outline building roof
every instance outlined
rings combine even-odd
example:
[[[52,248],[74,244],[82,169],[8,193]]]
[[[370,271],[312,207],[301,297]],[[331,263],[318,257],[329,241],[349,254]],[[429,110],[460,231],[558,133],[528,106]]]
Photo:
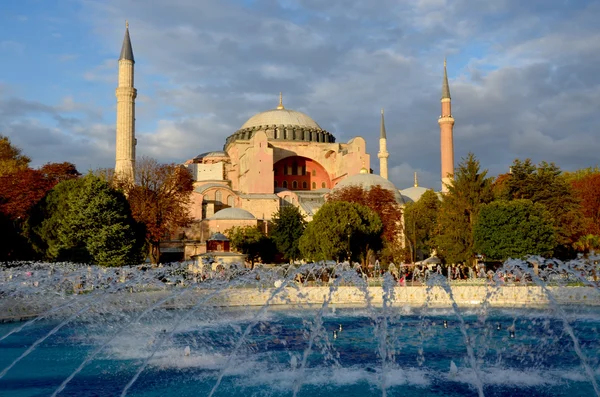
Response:
[[[380,139],[387,139],[386,134],[385,124],[384,117],[384,111],[382,108],[381,113],[381,118],[380,135]]]
[[[231,241],[223,234],[218,232],[214,232],[207,241]]]
[[[442,99],[451,99],[449,87],[447,72],[446,64],[446,60],[444,58],[444,73],[442,89]]]
[[[321,129],[321,127],[309,116],[301,112],[283,108],[276,108],[259,113],[253,116],[244,123],[240,129],[270,125],[284,125],[299,126],[303,127]]]
[[[376,174],[364,173],[360,173],[345,178],[336,185],[333,189],[333,192],[349,186],[359,186],[366,190],[372,189],[371,187],[379,185],[383,188],[393,192],[397,202],[401,203],[403,202],[401,194],[392,182]]]
[[[217,212],[212,216],[207,219],[212,220],[252,220],[257,219],[251,213],[243,209],[239,208],[226,208]]]
[[[229,155],[224,151],[212,151],[208,152],[205,152],[198,155],[193,160],[197,160],[205,158],[224,157],[229,157]]]
[[[128,23],[126,23],[126,29],[124,37],[121,51],[120,55],[119,60],[129,60],[133,62],[134,62],[133,50],[132,49],[129,32],[128,27]]]

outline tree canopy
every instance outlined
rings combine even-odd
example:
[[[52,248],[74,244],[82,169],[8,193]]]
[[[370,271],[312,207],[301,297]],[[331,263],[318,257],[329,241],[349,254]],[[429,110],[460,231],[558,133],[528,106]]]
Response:
[[[434,240],[438,230],[438,215],[441,202],[436,193],[431,190],[427,190],[417,202],[407,204],[404,213],[405,237],[408,243],[408,247],[411,253],[411,261],[416,261],[421,256],[427,255],[436,248],[436,244]]]
[[[498,200],[482,206],[479,212],[478,218],[473,230],[475,250],[490,259],[503,261],[509,258],[523,258],[529,255],[539,255],[546,256],[551,254],[556,242],[552,219],[543,205],[527,200],[518,200],[508,201]]]
[[[443,196],[438,219],[439,233],[435,239],[439,255],[451,263],[468,263],[475,258],[475,253],[473,241],[473,228],[476,222],[479,211],[482,205],[488,203],[493,200],[492,187],[492,178],[487,177],[487,170],[481,170],[479,162],[471,152],[467,157],[462,159],[454,175],[454,179],[448,187],[448,192]]]
[[[312,221],[308,223],[307,227],[299,242],[299,248],[304,258],[311,260],[330,260],[334,259],[341,260],[350,257],[354,260],[365,260],[369,248],[375,251],[381,248],[381,234],[383,230],[383,225],[377,213],[365,206],[344,201],[331,201],[324,204],[314,216]]]
[[[256,261],[261,260],[264,262],[270,262],[273,260],[276,250],[274,242],[270,239],[260,230],[257,227],[249,226],[243,227],[234,227],[225,231],[225,233],[230,240],[231,244],[235,250],[240,252],[246,255],[251,264],[252,269]]]
[[[138,264],[143,258],[142,254],[144,229],[132,218],[129,204],[122,193],[112,188],[109,184],[90,174],[82,178],[69,180],[59,183],[33,210],[28,222],[28,234],[35,248],[48,260],[93,263],[105,266],[118,266]]]
[[[385,241],[392,243],[397,242],[401,235],[401,231],[402,211],[397,201],[393,192],[378,185],[373,186],[369,189],[364,189],[360,186],[353,186],[351,185],[335,191],[329,196],[328,201],[342,201],[360,204],[369,208],[377,214],[382,222],[383,226],[383,232],[382,236]]]
[[[180,229],[189,225],[192,220],[189,213],[190,196],[193,190],[193,180],[191,174],[184,166],[173,164],[160,164],[155,159],[143,158],[136,163],[136,183],[131,185],[116,180],[116,185],[123,189],[129,201],[134,218],[146,226],[146,241],[150,250],[150,258],[153,263],[158,263],[160,259],[160,241],[166,235],[174,233]]]
[[[27,169],[31,160],[23,154],[21,149],[13,145],[8,137],[0,135],[0,176],[2,176],[14,172]]]
[[[273,225],[270,231],[270,236],[275,243],[278,251],[283,254],[285,260],[294,260],[300,258],[300,251],[298,246],[299,240],[305,229],[307,223],[297,207],[293,206],[283,206],[274,214],[272,219]]]
[[[535,203],[542,204],[551,215],[556,235],[556,245],[554,249],[554,255],[560,258],[566,258],[572,255],[571,251],[572,245],[583,233],[584,224],[579,202],[571,186],[561,174],[561,170],[553,163],[542,162],[536,166],[528,159],[522,161],[517,159],[512,163],[510,176],[504,181],[505,187],[501,199],[513,200],[520,199],[528,199]]]

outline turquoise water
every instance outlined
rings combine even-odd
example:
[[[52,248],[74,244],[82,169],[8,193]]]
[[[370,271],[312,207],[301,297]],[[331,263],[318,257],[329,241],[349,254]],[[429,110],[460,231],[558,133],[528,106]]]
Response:
[[[128,391],[129,396],[208,396],[221,375],[222,379],[213,396],[293,396],[295,388],[298,396],[382,396],[386,392],[388,396],[477,396],[477,378],[481,379],[485,396],[594,396],[595,392],[560,318],[547,310],[493,310],[485,313],[475,309],[462,309],[468,337],[478,369],[472,369],[458,318],[450,309],[427,309],[395,308],[387,311],[339,308],[240,309],[156,310],[138,322],[127,324],[139,314],[134,312],[108,315],[85,313],[58,330],[13,367],[0,381],[0,396],[50,396],[68,376],[91,354],[104,344],[105,348],[67,384],[60,396],[118,396],[147,359],[148,364]],[[600,337],[600,309],[587,308],[566,312],[583,353],[599,381]],[[0,341],[0,372],[64,319],[55,318],[40,321]],[[0,324],[1,337],[22,323]],[[457,366],[451,371],[451,361]]]

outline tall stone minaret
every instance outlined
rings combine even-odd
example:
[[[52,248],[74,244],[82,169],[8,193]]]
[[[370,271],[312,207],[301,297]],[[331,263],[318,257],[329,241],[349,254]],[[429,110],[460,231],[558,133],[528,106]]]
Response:
[[[121,178],[130,182],[134,182],[135,166],[135,148],[136,144],[135,131],[135,99],[137,95],[137,91],[134,87],[134,58],[130,39],[128,22],[126,22],[126,29],[118,64],[118,86],[116,90],[117,106],[116,129],[116,155],[115,174]]]
[[[380,130],[379,149],[378,156],[380,160],[380,176],[388,180],[388,162],[389,154],[387,150],[387,141],[385,125],[384,118],[384,111],[382,108],[381,113],[381,123]]]
[[[446,65],[446,61],[444,58],[444,73],[442,89],[441,104],[441,115],[438,121],[440,127],[441,145],[441,171],[442,193],[448,192],[447,186],[453,180],[454,170],[453,128],[455,122],[451,112],[451,100],[447,74]]]

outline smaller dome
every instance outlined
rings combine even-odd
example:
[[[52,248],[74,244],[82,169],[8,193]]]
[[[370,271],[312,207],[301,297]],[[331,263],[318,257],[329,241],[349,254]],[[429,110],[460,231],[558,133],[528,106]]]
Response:
[[[251,213],[243,209],[239,208],[226,208],[217,212],[212,216],[207,219],[212,220],[252,220],[256,219]]]
[[[414,202],[418,201],[425,192],[430,189],[425,188],[420,186],[415,186],[405,189],[399,191],[407,202]]]
[[[345,178],[334,187],[333,192],[349,186],[359,186],[366,190],[372,189],[371,187],[379,185],[384,189],[389,190],[393,192],[397,202],[402,203],[402,198],[400,193],[393,183],[377,174],[364,173],[360,173]]]

